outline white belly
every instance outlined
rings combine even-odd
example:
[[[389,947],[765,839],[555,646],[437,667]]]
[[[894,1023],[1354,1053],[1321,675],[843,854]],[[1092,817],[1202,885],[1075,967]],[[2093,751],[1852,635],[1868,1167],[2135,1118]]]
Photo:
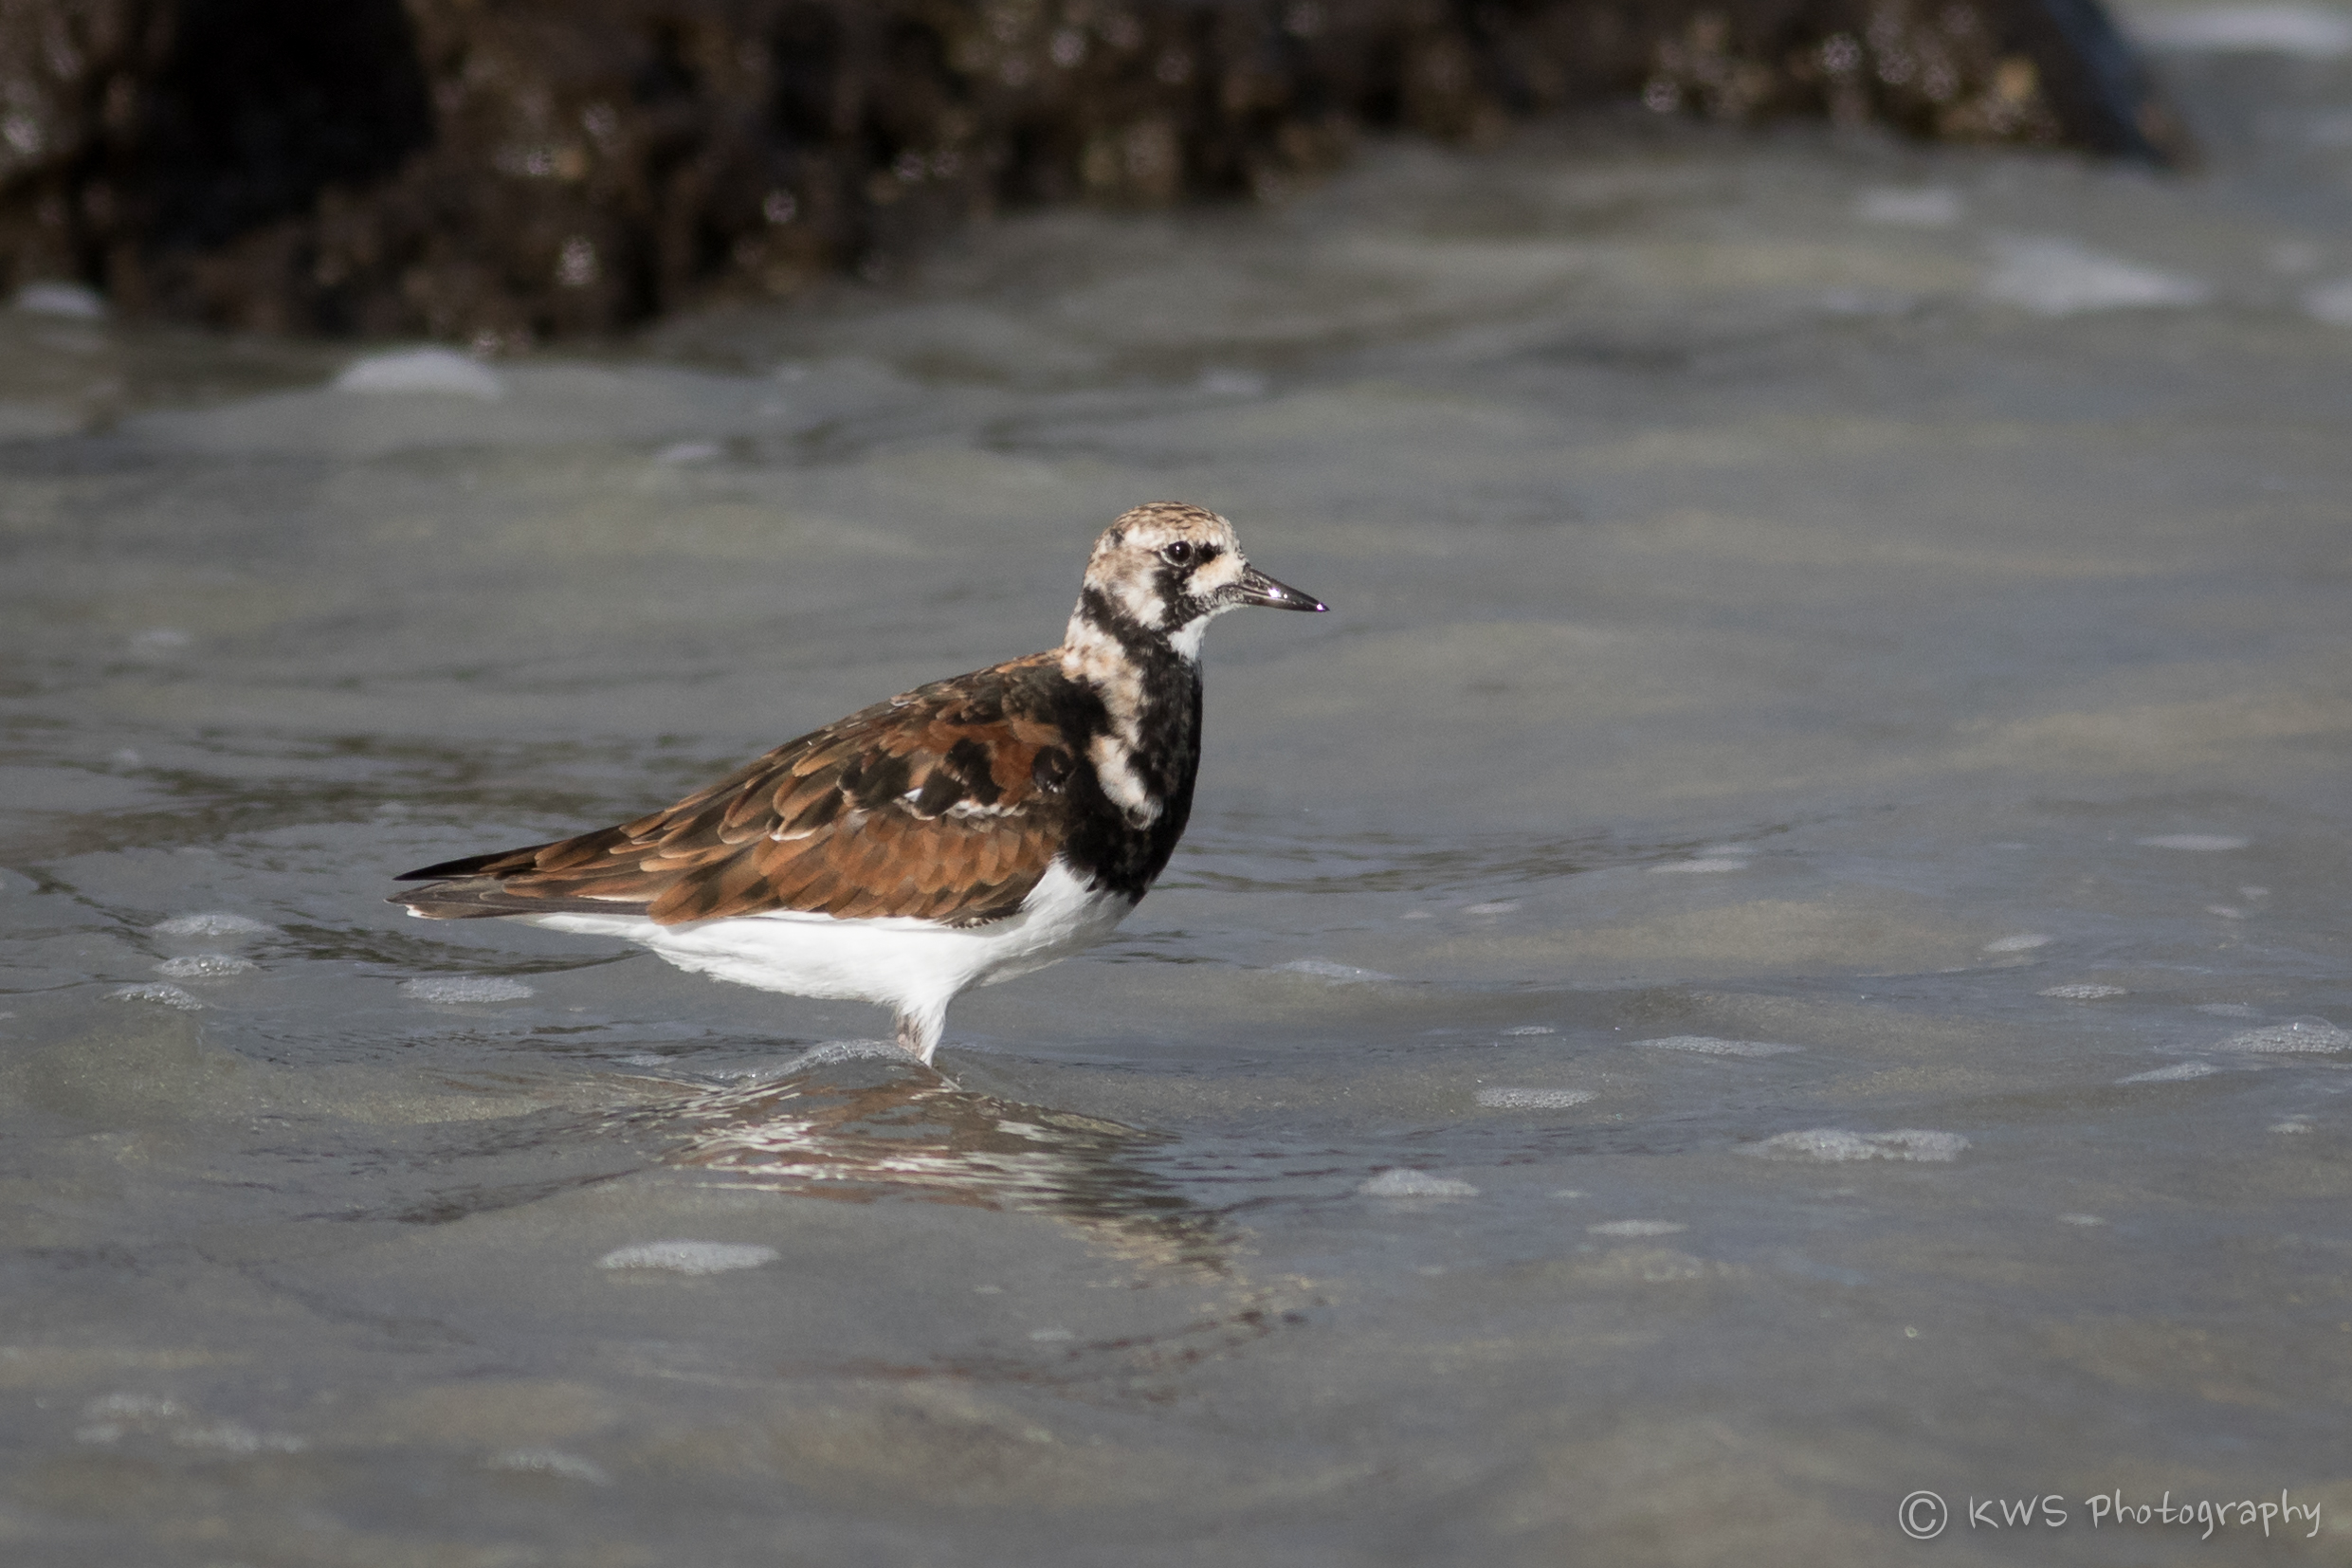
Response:
[[[1108,936],[1136,903],[1124,895],[1089,889],[1057,860],[1013,915],[983,925],[960,928],[914,918],[852,919],[783,911],[663,926],[643,916],[562,913],[512,917],[532,924],[566,932],[618,937],[640,943],[678,967],[757,988],[806,996],[852,998],[889,1005],[901,1013],[935,1016],[962,990],[1027,974],[1085,948]]]

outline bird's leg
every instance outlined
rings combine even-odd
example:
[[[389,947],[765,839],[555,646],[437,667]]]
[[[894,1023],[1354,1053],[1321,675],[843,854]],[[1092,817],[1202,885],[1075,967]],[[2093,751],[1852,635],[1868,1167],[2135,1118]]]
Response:
[[[899,1010],[895,1015],[896,1043],[926,1067],[930,1066],[943,1030],[944,1004]]]

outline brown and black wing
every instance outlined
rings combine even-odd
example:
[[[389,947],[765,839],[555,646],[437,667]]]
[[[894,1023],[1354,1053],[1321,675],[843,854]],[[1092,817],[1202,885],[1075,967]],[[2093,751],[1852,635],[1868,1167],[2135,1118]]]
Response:
[[[563,912],[642,913],[664,924],[781,910],[818,912],[853,919],[902,915],[968,924],[1011,915],[1045,873],[1067,834],[1065,783],[1072,770],[1071,747],[1054,715],[1059,670],[1051,655],[1038,655],[910,692],[777,748],[697,793],[639,820],[554,843],[442,863],[404,876],[438,884],[393,899],[422,916],[450,918]]]

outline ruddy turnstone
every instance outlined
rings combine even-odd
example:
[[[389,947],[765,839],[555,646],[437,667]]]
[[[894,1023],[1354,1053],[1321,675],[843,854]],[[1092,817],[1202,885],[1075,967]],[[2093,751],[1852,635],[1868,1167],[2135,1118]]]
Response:
[[[894,1009],[899,1044],[929,1064],[950,1002],[965,989],[1031,972],[1101,940],[1132,910],[1166,866],[1190,814],[1198,765],[1202,692],[1198,655],[1208,621],[1243,604],[1321,612],[1328,607],[1250,566],[1228,520],[1192,504],[1155,501],[1125,512],[1097,539],[1061,647],[907,691],[777,747],[680,802],[633,821],[544,845],[441,862],[399,878],[429,884],[390,900],[427,919],[509,918],[557,930],[630,939],[679,967],[776,992],[872,1001]]]

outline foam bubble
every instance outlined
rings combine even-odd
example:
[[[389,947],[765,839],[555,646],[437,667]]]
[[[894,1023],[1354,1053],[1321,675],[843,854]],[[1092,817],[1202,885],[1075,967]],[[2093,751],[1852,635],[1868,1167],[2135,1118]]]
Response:
[[[107,313],[105,301],[97,292],[81,283],[64,281],[46,281],[27,283],[19,289],[12,301],[14,310],[28,315],[85,320],[103,319]]]
[[[2141,837],[2135,841],[2139,846],[2195,852],[2214,852],[2242,849],[2249,847],[2251,840],[2243,836],[2220,834],[2181,833]]]
[[[177,938],[224,938],[255,939],[277,935],[277,927],[241,915],[224,912],[205,912],[172,917],[161,921],[152,928],[156,935]]]
[[[608,1269],[659,1269],[698,1276],[759,1267],[778,1260],[778,1250],[767,1246],[688,1240],[665,1240],[622,1247],[599,1258],[597,1267]]]
[[[190,1413],[187,1407],[168,1397],[127,1393],[113,1393],[95,1397],[85,1404],[82,1413],[85,1419],[114,1421],[150,1421],[185,1419]]]
[[[1501,1032],[1505,1036],[1540,1036],[1556,1034],[1558,1030],[1553,1026],[1538,1025],[1509,1027]]]
[[[1476,1102],[1481,1107],[1509,1109],[1542,1109],[1564,1108],[1591,1102],[1595,1097],[1594,1091],[1578,1089],[1511,1087],[1483,1087],[1476,1092]]]
[[[175,985],[156,982],[118,987],[108,994],[111,999],[148,1002],[188,1011],[201,1010],[206,1005],[190,993]]]
[[[1478,1195],[1479,1189],[1468,1182],[1407,1168],[1393,1168],[1379,1172],[1358,1186],[1358,1193],[1366,1196],[1398,1198],[1461,1198]]]
[[[183,1427],[169,1433],[175,1445],[248,1455],[263,1452],[300,1452],[309,1446],[303,1438],[290,1434],[263,1432],[235,1422],[218,1422],[208,1425]]]
[[[2086,1228],[2103,1226],[2107,1222],[2100,1216],[2082,1212],[2068,1212],[2055,1215],[2057,1222],[2068,1225]]]
[[[1342,983],[1393,980],[1395,976],[1383,973],[1341,964],[1322,958],[1304,958],[1272,966],[1276,972],[1300,974]]]
[[[1211,395],[1236,397],[1256,397],[1265,395],[1270,385],[1266,375],[1247,371],[1212,368],[1203,372],[1196,383],[1200,391]]]
[[[2073,1000],[2088,1000],[2106,998],[2127,994],[2127,989],[2119,986],[2083,983],[2059,985],[2043,989],[2036,994],[2044,997]]]
[[[2301,303],[2306,312],[2315,319],[2331,325],[2352,327],[2352,279],[2343,279],[2314,286],[2302,296]]]
[[[2321,1018],[2306,1017],[2236,1033],[2215,1048],[2236,1051],[2273,1053],[2321,1053],[2352,1049],[2352,1032]]]
[[[611,1485],[611,1477],[604,1469],[586,1458],[554,1449],[534,1448],[507,1449],[493,1455],[483,1461],[484,1468],[546,1474],[598,1486]]]
[[[1970,1146],[1968,1140],[1955,1133],[1918,1129],[1904,1129],[1869,1135],[1836,1127],[1787,1132],[1743,1147],[1743,1152],[1765,1158],[1814,1159],[1828,1162],[1883,1159],[1923,1162],[1950,1162]]]
[[[1796,1052],[1802,1048],[1778,1043],[1723,1039],[1703,1036],[1674,1036],[1634,1042],[1637,1048],[1667,1049],[1705,1055],[1739,1057],[1761,1057]]]
[[[2307,1118],[2294,1117],[2284,1120],[2270,1126],[2268,1130],[2274,1134],[2295,1135],[2310,1133],[2313,1129],[2312,1123]]]
[[[1866,222],[1914,228],[1946,228],[1960,222],[1964,207],[1960,193],[1946,187],[1922,188],[1879,188],[1864,191],[1855,204],[1855,215]]]
[[[1588,1226],[1588,1232],[1615,1237],[1639,1237],[1657,1236],[1681,1232],[1687,1230],[1687,1226],[1682,1223],[1655,1220],[1628,1219],[1602,1223]]]
[[[370,355],[352,362],[333,380],[334,391],[374,394],[431,394],[465,396],[488,400],[505,396],[504,381],[484,364],[446,348],[428,347]]]
[[[1660,864],[1650,867],[1651,874],[1705,874],[1733,872],[1746,869],[1750,863],[1747,859],[1729,856],[1718,856]]]
[[[156,972],[172,978],[212,978],[252,972],[259,967],[252,960],[233,956],[207,954],[173,957],[155,964]]]
[[[534,988],[519,980],[501,976],[430,976],[402,982],[398,988],[403,994],[418,1000],[441,1004],[486,1003],[524,999],[536,994]]]
[[[2001,241],[1996,246],[1996,266],[1983,287],[1987,298],[2044,315],[2062,316],[2106,309],[2192,306],[2205,302],[2211,292],[2203,283],[2096,253],[2069,239],[2028,237]]]
[[[2262,1016],[2261,1010],[2249,1004],[2221,1002],[2197,1005],[2196,1009],[2198,1012],[2215,1016],[2244,1019],[2256,1019]]]
[[[2006,954],[2031,951],[2052,944],[2055,939],[2050,935],[2035,933],[2020,933],[1996,939],[1984,944],[1982,951],[1991,954]]]
[[[1471,915],[1486,916],[1504,914],[1516,911],[1520,906],[1519,901],[1497,901],[1465,906],[1464,913]]]
[[[2143,43],[2160,47],[2217,52],[2267,52],[2315,60],[2333,60],[2352,52],[2352,19],[2328,7],[2294,4],[2252,4],[2157,12],[2139,19],[2133,30]]]
[[[2215,1074],[2222,1069],[2202,1061],[2189,1061],[2173,1066],[2145,1071],[2128,1076],[2116,1081],[2124,1085],[2190,1081]]]

